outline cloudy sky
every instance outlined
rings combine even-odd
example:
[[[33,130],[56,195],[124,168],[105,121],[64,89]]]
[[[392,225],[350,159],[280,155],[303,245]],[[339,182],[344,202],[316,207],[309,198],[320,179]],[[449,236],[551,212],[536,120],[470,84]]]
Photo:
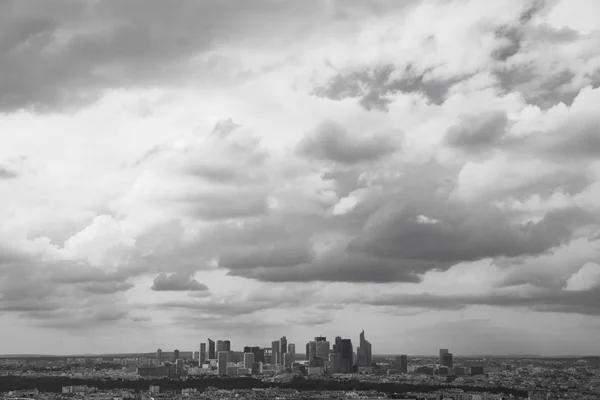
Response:
[[[442,347],[459,354],[489,353],[597,354],[600,325],[600,62],[600,2],[592,0],[533,1],[511,0],[372,0],[92,1],[1,1],[0,7],[0,352],[57,354],[191,350],[207,337],[229,339],[236,350],[245,345],[265,345],[285,334],[300,349],[315,335],[357,337],[363,328],[376,353],[434,354]]]

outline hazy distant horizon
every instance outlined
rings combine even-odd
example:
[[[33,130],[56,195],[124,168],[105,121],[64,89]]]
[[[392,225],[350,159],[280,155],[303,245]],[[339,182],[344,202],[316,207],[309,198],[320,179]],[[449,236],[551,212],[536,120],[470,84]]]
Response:
[[[600,327],[600,157],[600,2],[581,0],[374,0],[88,1],[0,1],[0,337],[0,353],[98,353],[195,347],[207,337],[230,340],[236,346],[268,344],[286,334],[299,353],[314,336],[351,338],[355,347],[364,328],[374,353],[424,354],[448,347],[453,354],[584,354],[597,352]]]

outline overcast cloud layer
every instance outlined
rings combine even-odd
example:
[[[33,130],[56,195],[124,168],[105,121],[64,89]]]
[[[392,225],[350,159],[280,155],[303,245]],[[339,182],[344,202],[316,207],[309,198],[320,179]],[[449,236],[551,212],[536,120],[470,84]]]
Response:
[[[590,354],[598,350],[594,339],[600,324],[600,88],[600,6],[586,0],[418,1],[214,1],[42,2],[14,0],[0,3],[0,325],[0,353],[90,353],[193,349],[207,336],[233,340],[233,348],[266,344],[284,334],[299,346],[318,334],[356,338],[365,327],[375,353],[434,354],[437,348],[453,348],[455,354],[491,353]]]

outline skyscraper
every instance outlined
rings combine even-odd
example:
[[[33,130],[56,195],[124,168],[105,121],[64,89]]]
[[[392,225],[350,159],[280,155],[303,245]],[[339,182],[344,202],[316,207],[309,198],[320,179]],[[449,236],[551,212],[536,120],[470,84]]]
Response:
[[[162,349],[158,348],[160,349],[157,349],[156,356],[157,362],[159,365],[162,364]]]
[[[309,361],[313,361],[315,360],[317,356],[317,352],[316,341],[312,341],[308,343],[309,352],[307,353],[309,354],[308,359]]]
[[[328,359],[330,351],[330,342],[328,341],[315,341],[315,345],[316,357],[324,361],[328,361]]]
[[[179,351],[180,350],[176,349],[175,348],[173,358],[175,362],[179,359]]]
[[[407,359],[407,355],[401,355],[396,357],[396,363],[395,368],[401,373],[407,373],[408,371],[408,367],[407,369],[408,364]]]
[[[199,365],[203,365],[206,361],[206,343],[202,343],[200,344],[199,355]]]
[[[443,365],[443,355],[449,353],[449,350],[447,349],[440,349],[439,352],[439,364],[442,365]]]
[[[341,339],[341,354],[340,367],[343,373],[348,373],[352,372],[353,366],[353,350],[352,341],[349,339]]]
[[[338,335],[335,339],[335,343],[333,346],[333,351],[338,352],[336,353],[341,353],[341,348],[342,338],[339,336]]]
[[[306,360],[310,360],[310,342],[307,342],[306,344],[306,348],[305,352],[306,356]]]
[[[230,351],[230,341],[228,340],[218,340],[217,343],[217,352],[224,351]]]
[[[215,342],[209,338],[207,339],[208,343],[208,358],[212,360],[216,359],[215,358]]]
[[[283,354],[287,353],[287,348],[288,342],[287,344],[287,339],[284,335],[280,340],[280,354],[282,355],[281,357],[283,360]],[[283,363],[282,361],[281,364]]]
[[[364,329],[360,335],[360,345],[357,350],[357,365],[361,367],[367,367],[371,366],[372,362],[372,354],[371,343],[365,339]]]
[[[218,375],[221,376],[226,376],[227,374],[228,358],[229,352],[227,351],[219,351],[218,354]]]
[[[271,364],[280,364],[280,342],[278,341],[274,341],[272,342],[271,351]]]
[[[291,343],[289,344],[288,345],[288,350],[287,354],[289,354],[290,360],[291,363],[295,362],[296,357],[295,350],[295,344]]]

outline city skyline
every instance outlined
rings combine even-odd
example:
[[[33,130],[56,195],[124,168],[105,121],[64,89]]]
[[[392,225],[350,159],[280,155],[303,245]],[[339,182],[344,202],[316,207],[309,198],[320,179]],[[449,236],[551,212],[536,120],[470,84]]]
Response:
[[[462,354],[536,354],[548,356],[597,354],[600,326],[600,117],[596,105],[600,100],[600,2],[588,0],[333,0],[129,1],[8,0],[0,5],[0,354],[97,354],[199,349],[200,340],[207,343],[206,352],[228,349],[225,339],[236,348],[279,342],[281,355],[292,342],[298,355],[313,338],[325,336],[330,345],[315,341],[314,352],[335,348],[361,347],[361,360],[367,360],[372,343],[373,354],[430,354],[448,348],[447,364]]]

